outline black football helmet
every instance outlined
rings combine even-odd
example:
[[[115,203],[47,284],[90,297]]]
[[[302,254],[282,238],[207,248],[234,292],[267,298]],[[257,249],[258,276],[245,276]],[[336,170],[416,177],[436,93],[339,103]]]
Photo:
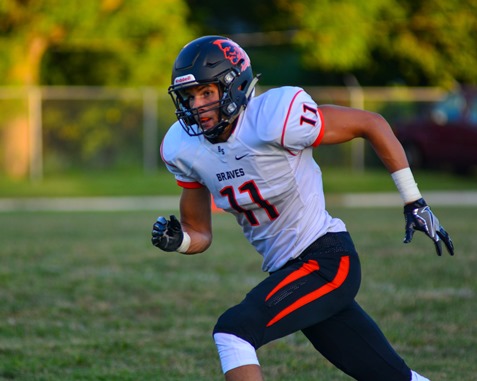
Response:
[[[227,38],[219,36],[205,36],[192,41],[181,50],[175,61],[172,73],[172,83],[168,90],[176,107],[176,115],[185,131],[191,136],[204,135],[210,142],[215,143],[226,127],[234,121],[246,107],[249,99],[258,80],[258,76],[254,78],[249,58],[245,51],[235,42]],[[190,107],[187,96],[183,91],[189,87],[211,83],[218,84],[220,96],[220,101],[207,105],[207,111],[214,109],[219,109],[219,122],[213,127],[206,130],[201,127],[199,109]]]

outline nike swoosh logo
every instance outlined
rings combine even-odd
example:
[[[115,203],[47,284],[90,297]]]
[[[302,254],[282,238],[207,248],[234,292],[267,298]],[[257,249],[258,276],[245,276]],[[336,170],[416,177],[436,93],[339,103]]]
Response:
[[[246,153],[246,154],[239,156],[236,155],[235,158],[236,160],[240,160],[245,157],[249,155],[249,153]]]

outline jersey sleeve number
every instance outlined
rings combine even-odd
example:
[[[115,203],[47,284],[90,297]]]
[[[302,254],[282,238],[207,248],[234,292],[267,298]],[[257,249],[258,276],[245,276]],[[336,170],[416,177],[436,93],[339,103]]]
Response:
[[[279,215],[277,208],[268,201],[263,198],[256,184],[252,179],[242,184],[238,189],[240,193],[248,193],[252,201],[261,208],[265,210],[268,216],[271,221],[275,220]],[[253,211],[242,208],[238,203],[235,194],[235,189],[231,186],[225,186],[220,192],[221,196],[227,197],[230,204],[233,209],[240,213],[244,213],[245,216],[251,225],[255,226],[259,225],[259,222],[255,215]]]
[[[309,124],[314,127],[316,124],[316,120],[315,120],[318,113],[318,111],[317,109],[312,107],[305,104],[303,106],[303,112],[305,115],[308,111],[308,113],[313,113],[315,117],[315,119],[313,119],[309,118],[304,115],[301,115],[300,120],[300,124],[301,126],[304,122],[305,123]]]

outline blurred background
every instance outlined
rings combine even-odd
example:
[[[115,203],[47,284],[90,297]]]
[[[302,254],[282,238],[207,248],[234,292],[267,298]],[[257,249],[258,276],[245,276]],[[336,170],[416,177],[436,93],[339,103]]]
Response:
[[[164,167],[159,154],[160,142],[175,118],[173,104],[167,93],[173,61],[186,42],[205,34],[221,34],[236,40],[249,53],[255,73],[262,73],[257,92],[284,85],[303,86],[319,104],[334,103],[376,111],[388,118],[407,151],[419,188],[455,242],[457,255],[436,257],[431,241],[417,233],[411,245],[403,245],[402,204],[394,183],[370,147],[360,141],[314,149],[324,175],[327,207],[332,215],[344,219],[362,255],[363,279],[359,301],[376,319],[406,361],[432,380],[476,380],[477,368],[477,268],[475,220],[477,206],[477,0],[120,0],[0,0],[0,380],[31,381],[113,380],[118,381],[209,381],[221,375],[211,331],[218,315],[267,275],[260,271],[260,259],[246,241],[232,215],[213,213],[214,243],[202,256],[161,255],[150,243],[151,225],[159,215],[177,214],[180,189]],[[270,345],[273,350],[259,349],[266,379],[281,380],[350,380],[316,356],[304,336],[294,335]]]
[[[366,2],[318,0],[271,0],[231,2],[220,0],[92,0],[71,1],[49,0],[1,0],[0,5],[0,180],[39,183],[53,177],[75,174],[122,174],[139,173],[143,176],[161,175],[164,170],[159,153],[160,142],[169,126],[175,121],[174,110],[167,92],[172,64],[179,51],[188,41],[206,34],[218,34],[232,38],[249,53],[254,71],[262,74],[258,89],[259,94],[272,86],[292,85],[303,86],[319,104],[333,103],[368,109],[383,114],[392,124],[405,147],[411,162],[418,169],[443,171],[474,179],[477,160],[477,100],[472,87],[477,84],[477,0],[370,0]],[[369,148],[360,141],[348,145],[319,148],[320,165],[346,168],[361,173],[380,165]]]

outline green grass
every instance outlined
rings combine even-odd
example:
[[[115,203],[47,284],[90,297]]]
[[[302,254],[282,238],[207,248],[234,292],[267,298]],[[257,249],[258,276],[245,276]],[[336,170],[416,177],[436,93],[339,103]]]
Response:
[[[81,172],[56,175],[46,175],[42,181],[17,180],[0,177],[0,197],[18,197],[103,196],[113,196],[134,195],[138,196],[151,195],[174,195],[179,193],[180,189],[176,184],[173,176],[162,167],[157,173],[147,175],[140,171],[114,172]],[[330,193],[386,191],[395,192],[396,188],[389,175],[384,169],[370,169],[361,174],[341,168],[323,167],[325,190]],[[431,190],[477,190],[476,176],[456,176],[449,173],[424,171],[415,171],[415,177],[422,191]]]
[[[160,169],[157,173],[151,174],[145,174],[141,171],[97,172],[71,172],[63,174],[51,175],[47,175],[41,180],[31,181],[28,179],[13,179],[4,177],[0,177],[0,197],[63,197],[91,196],[158,195],[169,195],[178,194],[180,190],[171,174],[164,169]]]
[[[214,244],[205,254],[187,257],[174,253],[164,254],[150,245],[149,234],[157,211],[145,212],[73,213],[0,213],[0,380],[30,381],[73,380],[155,381],[162,380],[208,381],[222,379],[211,331],[218,316],[228,307],[240,301],[247,291],[266,276],[259,270],[260,258],[245,240],[232,217],[224,214],[214,215]],[[399,352],[411,366],[434,381],[454,380],[473,381],[477,372],[477,279],[474,272],[477,268],[475,222],[476,208],[433,208],[456,243],[456,256],[436,257],[431,240],[418,233],[410,245],[402,245],[403,229],[402,213],[398,208],[366,209],[334,209],[330,211],[345,220],[360,252],[363,270],[363,283],[357,299],[376,320]],[[301,334],[297,333],[259,349],[259,355],[267,380],[322,381],[351,380],[335,369],[316,352]]]

